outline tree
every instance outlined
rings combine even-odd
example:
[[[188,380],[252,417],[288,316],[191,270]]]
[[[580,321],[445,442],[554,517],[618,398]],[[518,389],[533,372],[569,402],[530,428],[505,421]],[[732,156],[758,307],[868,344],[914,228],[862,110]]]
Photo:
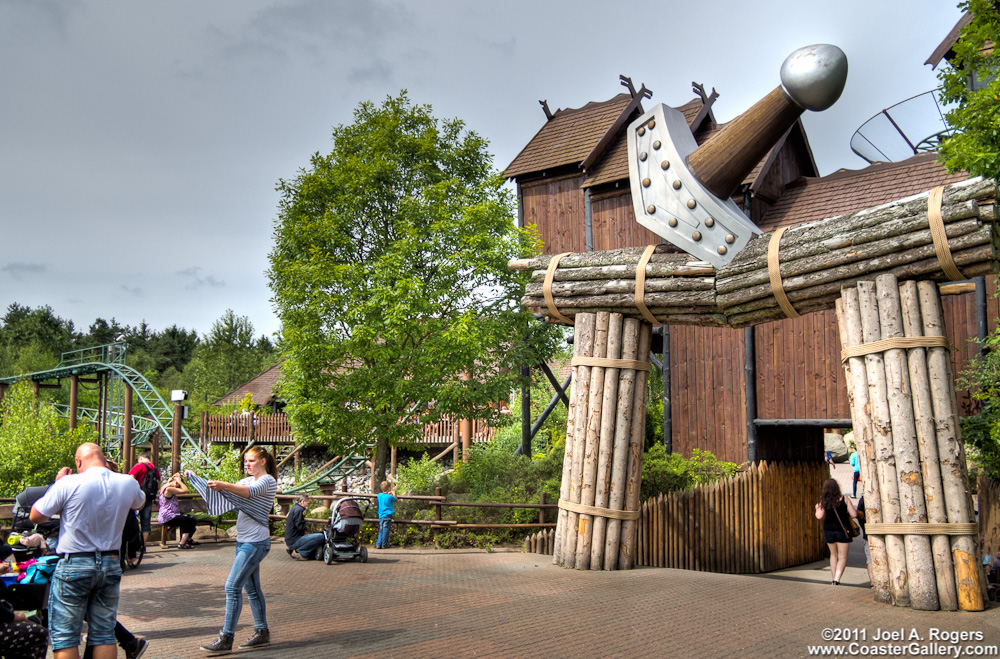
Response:
[[[255,337],[253,325],[246,316],[238,316],[228,308],[216,322],[197,349],[195,358],[189,363],[185,372],[196,391],[214,400],[242,384],[276,362],[274,345],[265,336]]]
[[[72,467],[75,450],[82,443],[96,440],[95,433],[85,423],[71,431],[66,431],[67,421],[59,417],[53,406],[43,402],[36,403],[31,382],[23,381],[8,388],[4,397],[0,402],[0,496],[11,497],[26,487],[52,483],[59,468],[66,466]]]
[[[518,304],[525,278],[506,269],[508,259],[533,251],[534,239],[514,226],[512,197],[493,168],[486,141],[456,119],[438,121],[427,105],[413,105],[404,92],[378,106],[366,101],[355,109],[353,124],[334,127],[332,153],[312,156],[310,167],[277,187],[281,197],[268,278],[282,325],[283,395],[295,432],[343,450],[362,450],[363,443],[376,442],[375,475],[384,475],[389,447],[415,440],[422,424],[448,414],[463,418],[484,418],[491,414],[490,404],[507,398],[517,378],[516,365],[550,352],[554,344],[551,326],[525,338],[529,316]]]
[[[1000,79],[995,75],[1000,65],[1000,56],[994,50],[994,45],[1000,38],[1000,15],[993,0],[964,0],[958,7],[971,13],[971,21],[961,29],[960,37],[953,47],[955,55],[939,73],[942,102],[958,104],[946,116],[949,125],[956,129],[955,133],[943,141],[939,149],[939,158],[950,172],[963,170],[972,175],[1000,179]]]

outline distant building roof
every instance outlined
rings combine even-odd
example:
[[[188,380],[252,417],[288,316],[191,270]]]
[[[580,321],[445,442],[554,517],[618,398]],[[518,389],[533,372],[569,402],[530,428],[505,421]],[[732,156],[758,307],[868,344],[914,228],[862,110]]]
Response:
[[[949,174],[936,159],[936,154],[930,153],[915,156],[897,163],[878,163],[860,170],[840,170],[822,178],[800,178],[789,185],[780,198],[758,224],[765,231],[831,217],[890,202],[929,190],[937,186],[949,184],[967,179],[968,175],[964,173]]]
[[[239,387],[215,401],[212,405],[238,404],[243,400],[247,393],[251,394],[254,404],[260,406],[266,405],[274,401],[276,385],[281,376],[280,367],[283,361],[264,371]]]

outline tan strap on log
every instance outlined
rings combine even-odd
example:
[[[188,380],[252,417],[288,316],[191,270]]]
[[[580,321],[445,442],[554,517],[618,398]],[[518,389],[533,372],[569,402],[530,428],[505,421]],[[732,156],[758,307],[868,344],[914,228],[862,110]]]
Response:
[[[654,245],[649,245],[645,249],[641,257],[638,262],[635,277],[635,304],[644,318],[653,325],[662,325],[649,310],[644,301],[645,270],[647,265],[656,246]]]
[[[548,265],[543,285],[543,295],[548,309],[553,318],[569,325],[574,325],[574,321],[559,312],[554,303],[554,299],[551,290],[555,271],[561,258],[571,253],[564,253],[553,256]]]
[[[979,523],[868,523],[865,527],[866,533],[878,535],[979,535]]]
[[[800,315],[791,304],[784,291],[779,269],[779,246],[780,240],[787,227],[781,227],[774,232],[769,240],[767,260],[768,272],[773,295],[779,306],[788,318],[798,318]]]
[[[581,356],[573,356],[571,363],[572,366],[593,366],[609,368],[630,369],[645,371],[650,371],[650,366],[649,362],[637,360],[630,360]]]
[[[953,259],[948,243],[941,212],[942,201],[944,186],[939,186],[930,191],[928,198],[928,219],[935,251],[939,262],[945,275],[952,281],[961,281],[967,279],[958,268]]]
[[[576,503],[558,499],[558,507],[565,510],[582,514],[594,515],[609,518],[623,520],[636,520],[640,518],[640,511],[633,511],[615,510]]]
[[[858,357],[878,352],[882,352],[892,349],[931,348],[937,347],[949,349],[950,347],[946,337],[931,337],[896,337],[858,345],[853,347],[843,349],[841,353],[842,361],[846,361],[852,357]]]

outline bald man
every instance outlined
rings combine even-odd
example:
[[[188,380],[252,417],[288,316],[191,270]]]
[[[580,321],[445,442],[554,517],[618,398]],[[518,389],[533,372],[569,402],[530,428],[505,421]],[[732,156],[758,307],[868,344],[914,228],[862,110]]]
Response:
[[[111,472],[98,444],[85,443],[78,448],[75,455],[77,474],[64,475],[31,507],[30,520],[40,524],[57,514],[62,518],[58,547],[60,557],[50,590],[49,613],[49,629],[54,659],[78,659],[82,622],[86,616],[88,624],[88,645],[93,647],[93,659],[116,659],[117,651],[114,633],[121,575],[119,552],[124,524],[129,510],[139,510],[145,503],[145,495],[133,477]]]

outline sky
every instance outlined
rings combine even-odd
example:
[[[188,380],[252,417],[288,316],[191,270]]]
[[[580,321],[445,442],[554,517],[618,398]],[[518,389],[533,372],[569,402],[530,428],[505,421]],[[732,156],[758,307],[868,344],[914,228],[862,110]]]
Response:
[[[543,125],[542,98],[553,111],[608,99],[624,90],[617,77],[622,74],[654,91],[645,109],[658,102],[676,106],[693,99],[692,81],[720,93],[713,109],[719,122],[729,121],[777,86],[781,62],[798,47],[820,43],[837,44],[848,56],[849,74],[842,98],[829,110],[802,116],[820,174],[868,165],[849,150],[851,134],[880,110],[937,86],[936,73],[923,63],[961,16],[957,3],[923,0],[645,2],[551,1],[224,0],[155,2],[130,0],[0,0],[0,305],[48,306],[84,331],[97,317],[161,330],[174,324],[205,334],[227,308],[250,319],[259,334],[278,333],[266,274],[278,204],[277,181],[294,177],[314,153],[329,153],[333,126],[349,123],[360,101],[379,102],[405,88],[414,102],[431,104],[438,118],[457,117],[489,141],[496,168],[503,169]]]

